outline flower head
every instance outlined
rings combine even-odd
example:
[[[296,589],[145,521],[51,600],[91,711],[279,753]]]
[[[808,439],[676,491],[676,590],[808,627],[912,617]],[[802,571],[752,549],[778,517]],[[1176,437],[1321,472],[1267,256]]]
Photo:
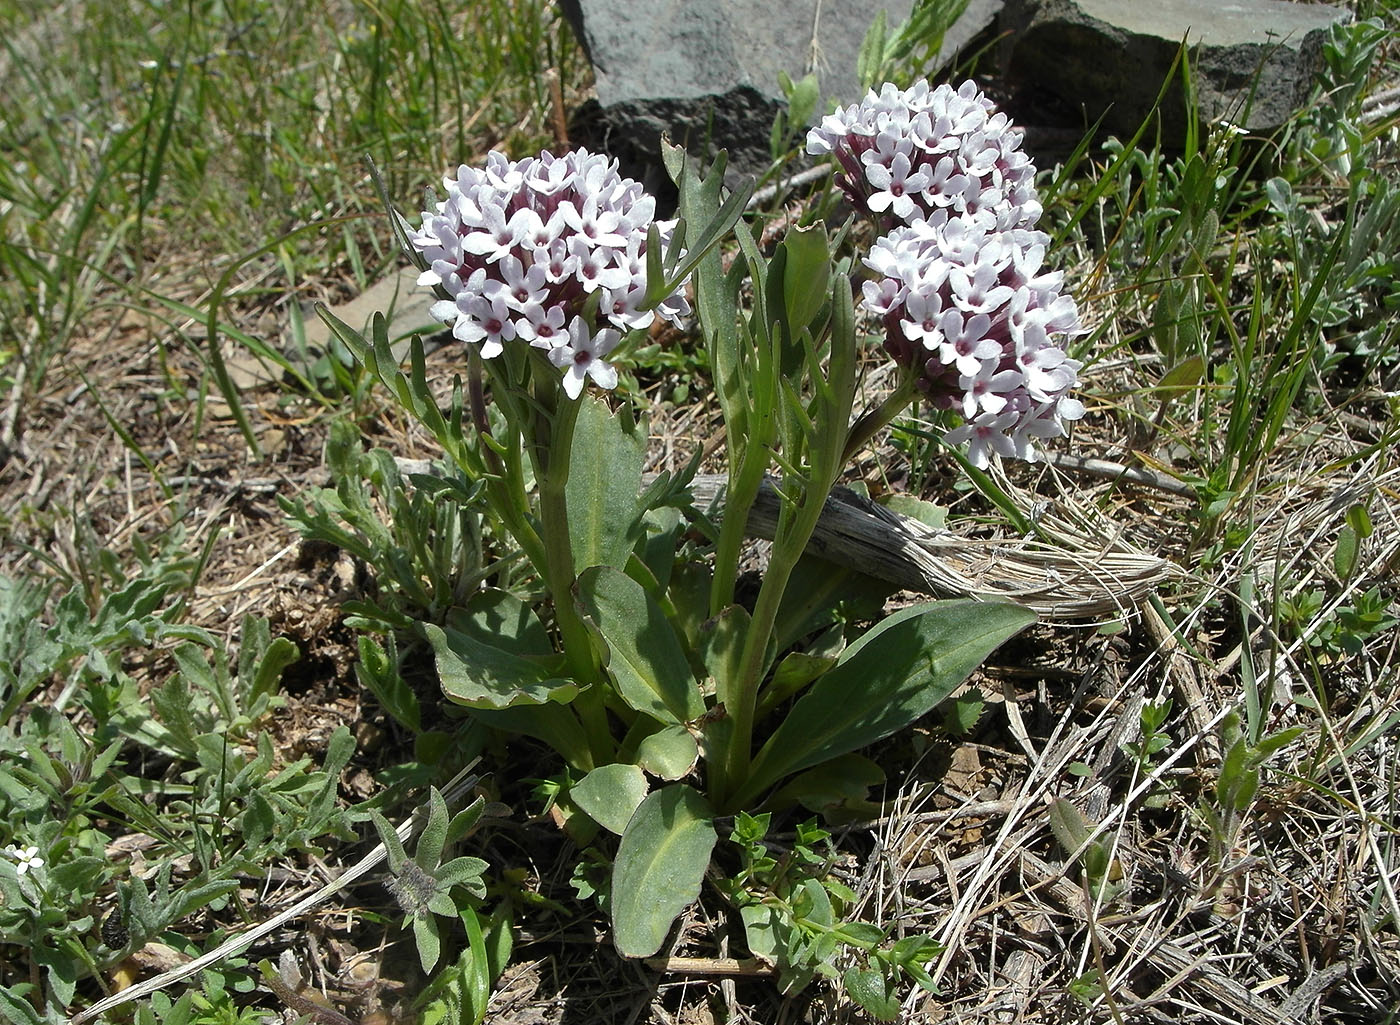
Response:
[[[1078,382],[1079,362],[1069,357],[1057,342],[1083,332],[1073,298],[1059,293],[1060,275],[1037,273],[1048,237],[1033,229],[996,230],[977,220],[963,216],[941,222],[923,221],[895,229],[878,240],[864,262],[878,277],[865,283],[862,307],[882,320],[886,333],[885,348],[896,361],[918,376],[917,385],[937,408],[959,412],[967,422],[945,435],[950,444],[968,443],[968,457],[975,466],[985,467],[993,454],[1035,460],[1037,442],[1064,434],[1063,423],[1083,416],[1083,406],[1067,394]]]
[[[1035,167],[1021,149],[1021,133],[970,80],[956,89],[946,84],[932,88],[923,79],[906,91],[886,83],[878,94],[872,89],[863,100],[825,118],[807,137],[808,154],[833,154],[842,170],[837,181],[856,207],[905,223],[967,215],[989,229],[1032,228],[1042,212],[1033,187]]]
[[[905,91],[889,84],[829,116],[807,134],[808,154],[832,154],[839,166],[838,183],[856,208],[872,212],[888,230],[863,260],[875,277],[863,283],[863,309],[883,321],[887,353],[916,377],[916,385],[937,408],[957,412],[964,420],[944,436],[952,444],[967,443],[970,462],[984,468],[993,454],[1035,460],[1037,442],[1064,434],[1064,423],[1084,416],[1084,406],[1067,394],[1077,385],[1080,363],[1067,355],[1059,341],[1083,332],[1073,298],[1060,293],[1061,275],[1041,270],[1050,237],[1035,228],[1043,210],[1034,185],[1035,167],[1021,149],[1021,133],[970,80],[957,88],[920,81]]]
[[[516,162],[493,150],[482,169],[462,165],[455,176],[443,179],[448,196],[422,215],[422,227],[409,237],[429,265],[418,283],[437,287],[449,297],[432,304],[431,315],[451,325],[455,338],[477,347],[482,358],[493,359],[513,344],[548,350],[554,363],[565,368],[564,387],[571,399],[580,395],[586,377],[603,389],[615,386],[618,374],[602,357],[618,345],[622,332],[647,328],[658,316],[677,325],[691,310],[682,293],[672,293],[653,309],[638,311],[647,289],[647,236],[656,204],[635,181],[620,176],[615,160],[578,150],[557,157],[548,152]],[[675,221],[655,222],[663,246],[669,246]]]
[[[5,848],[5,852],[8,856],[12,857],[18,862],[16,870],[17,874],[23,875],[32,869],[36,869],[45,865],[45,860],[39,856],[39,848],[35,846],[28,846],[22,848],[10,845]]]

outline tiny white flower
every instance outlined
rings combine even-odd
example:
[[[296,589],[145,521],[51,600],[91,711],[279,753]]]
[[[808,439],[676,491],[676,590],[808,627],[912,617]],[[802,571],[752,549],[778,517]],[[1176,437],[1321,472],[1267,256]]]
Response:
[[[6,848],[5,853],[14,858],[18,862],[16,870],[18,875],[24,875],[32,869],[36,869],[45,865],[45,860],[39,856],[39,848],[35,846],[29,846],[21,848],[11,845]]]
[[[612,329],[601,329],[592,333],[581,317],[575,317],[569,324],[568,332],[569,342],[551,350],[548,358],[565,372],[563,383],[565,392],[570,399],[577,399],[582,391],[586,377],[590,377],[600,387],[608,391],[616,386],[618,378],[617,369],[603,359],[621,340],[620,332]]]
[[[527,310],[524,317],[515,321],[517,337],[527,342],[533,347],[551,350],[559,344],[559,340],[564,331],[565,317],[564,306],[560,304],[547,309],[540,305],[536,305]]]

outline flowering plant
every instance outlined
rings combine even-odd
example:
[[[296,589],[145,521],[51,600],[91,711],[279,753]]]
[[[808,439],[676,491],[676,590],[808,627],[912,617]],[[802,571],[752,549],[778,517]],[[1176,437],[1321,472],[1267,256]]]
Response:
[[[885,232],[858,264],[832,255],[837,245],[820,223],[794,228],[767,254],[747,229],[734,232],[738,252],[727,270],[717,246],[737,224],[752,186],[723,195],[723,156],[707,174],[663,142],[663,158],[679,189],[679,218],[656,222],[653,200],[605,158],[581,152],[513,161],[493,152],[482,169],[461,168],[415,226],[395,215],[396,232],[439,297],[432,310],[462,344],[467,380],[444,415],[428,389],[421,347],[414,345],[409,373],[400,373],[380,319],[368,341],[322,311],[337,333],[441,442],[453,477],[419,481],[454,500],[479,502],[497,538],[524,557],[545,598],[488,588],[417,632],[431,645],[444,692],[489,724],[546,740],[569,764],[559,799],[589,827],[619,834],[609,902],[617,948],[630,957],[655,953],[677,915],[697,897],[717,839],[715,818],[819,792],[831,764],[871,766],[854,753],[910,724],[948,696],[992,650],[1035,619],[1024,608],[997,602],[941,601],[898,611],[852,641],[829,608],[789,584],[803,574],[808,543],[832,488],[854,453],[918,395],[963,420],[946,435],[982,467],[997,455],[1035,458],[1035,446],[1084,412],[1070,395],[1079,367],[1056,342],[1081,331],[1075,305],[1043,265],[1048,238],[1034,227],[1041,212],[1018,134],[974,87],[919,86],[903,92],[890,86],[826,120],[809,135],[809,152],[835,154],[844,193]],[[722,516],[694,508],[687,471],[641,487],[645,437],[629,407],[614,411],[599,393],[617,385],[616,363],[657,318],[679,325],[692,313],[708,351],[715,397],[724,420],[728,474]],[[865,267],[861,307],[878,319],[901,382],[882,404],[853,419],[860,345],[851,276]],[[779,518],[761,588],[751,605],[735,599],[747,516],[769,478],[780,500]],[[910,962],[886,956],[871,929],[851,931],[871,965]],[[757,896],[744,920],[756,930],[772,927]],[[793,648],[821,630],[806,652]]]

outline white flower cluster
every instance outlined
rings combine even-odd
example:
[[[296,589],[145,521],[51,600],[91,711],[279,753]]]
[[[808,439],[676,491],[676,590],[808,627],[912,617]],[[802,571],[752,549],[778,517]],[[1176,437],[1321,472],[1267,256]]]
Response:
[[[461,166],[455,178],[444,178],[447,197],[422,215],[422,228],[409,237],[431,266],[419,277],[419,285],[440,286],[449,297],[432,305],[432,316],[452,325],[454,338],[477,345],[483,359],[498,356],[509,343],[545,349],[552,363],[564,370],[564,389],[572,400],[580,395],[587,377],[604,389],[616,386],[617,370],[605,359],[627,331],[649,327],[657,315],[676,324],[689,312],[688,302],[677,291],[652,310],[637,310],[646,292],[647,231],[654,214],[654,201],[636,181],[619,176],[616,161],[579,150],[557,157],[549,153],[515,162],[492,150],[483,169]],[[663,246],[668,246],[675,221],[658,221],[657,228]],[[597,316],[590,315],[589,298],[598,294]]]
[[[1081,417],[1085,407],[1067,393],[1077,384],[1080,365],[1052,340],[1083,332],[1073,297],[1060,294],[1062,274],[1041,271],[1050,237],[1034,228],[1043,211],[1033,184],[1035,169],[1020,147],[1021,134],[970,81],[957,89],[920,82],[904,92],[890,85],[825,120],[807,136],[809,154],[834,154],[841,168],[840,185],[853,202],[896,226],[876,242],[865,262],[879,277],[864,284],[863,308],[883,318],[887,350],[899,363],[920,373],[919,385],[938,408],[956,410],[965,421],[944,436],[951,444],[969,443],[968,457],[975,466],[986,467],[992,453],[1035,461],[1037,441],[1064,435],[1063,422]]]
[[[857,206],[904,223],[965,215],[990,228],[1031,227],[1043,212],[1033,185],[1035,169],[1028,156],[1020,151],[1021,133],[970,80],[956,90],[945,84],[932,89],[924,79],[905,91],[887,83],[877,95],[872,89],[863,101],[828,116],[808,136],[808,154],[834,154],[844,173],[839,183]]]

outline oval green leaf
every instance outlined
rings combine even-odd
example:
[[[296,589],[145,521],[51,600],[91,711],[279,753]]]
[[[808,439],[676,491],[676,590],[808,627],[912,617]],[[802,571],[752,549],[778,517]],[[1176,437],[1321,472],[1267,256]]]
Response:
[[[595,768],[569,790],[575,804],[601,826],[616,834],[622,834],[635,811],[647,794],[648,786],[643,771],[639,766],[621,763],[612,763]]]
[[[616,569],[597,567],[587,570],[578,581],[579,603],[582,611],[600,633],[608,648],[607,666],[616,681],[618,693],[629,706],[664,723],[676,725],[698,718],[705,711],[700,693],[678,637],[665,614],[640,584]]]
[[[694,767],[699,755],[698,745],[695,736],[684,726],[668,726],[642,740],[638,746],[636,760],[641,767],[662,779],[675,780],[686,776]]]
[[[442,689],[454,701],[474,708],[501,709],[522,705],[540,705],[550,701],[567,703],[577,695],[577,686],[571,681],[554,677],[546,666],[501,647],[485,643],[464,632],[424,623],[422,629],[433,649]]]
[[[626,957],[649,957],[661,948],[674,921],[699,895],[701,884],[717,837],[712,822],[713,813],[705,799],[691,787],[675,784],[654,792],[642,801],[623,833],[613,871],[611,904],[615,947]]]

